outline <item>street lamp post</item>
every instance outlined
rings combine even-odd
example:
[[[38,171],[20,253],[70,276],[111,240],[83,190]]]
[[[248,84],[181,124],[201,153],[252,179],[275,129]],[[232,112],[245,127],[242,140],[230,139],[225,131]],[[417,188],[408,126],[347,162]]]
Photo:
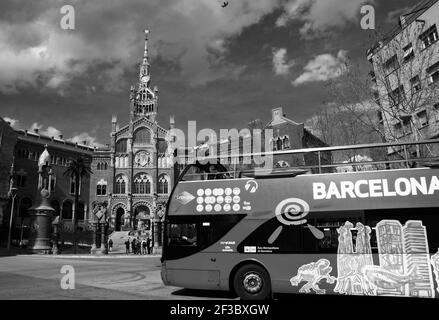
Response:
[[[10,218],[9,231],[8,235],[7,250],[10,251],[11,238],[12,234],[12,226],[14,215],[15,200],[17,193],[17,188],[13,187],[10,191],[10,194],[12,198],[12,202]]]
[[[154,247],[153,251],[157,254],[159,247],[159,231],[158,224],[159,226],[158,217],[158,200],[159,188],[158,190],[159,182],[159,139],[158,124],[156,119],[155,124],[155,147],[156,151],[155,162],[156,172],[155,170],[156,176],[155,188],[156,192],[154,193],[154,197],[153,230],[153,239]]]
[[[158,210],[158,194],[156,193],[154,193],[154,213],[152,229],[153,233],[153,250],[155,254],[158,250],[159,246],[158,224],[157,220]]]

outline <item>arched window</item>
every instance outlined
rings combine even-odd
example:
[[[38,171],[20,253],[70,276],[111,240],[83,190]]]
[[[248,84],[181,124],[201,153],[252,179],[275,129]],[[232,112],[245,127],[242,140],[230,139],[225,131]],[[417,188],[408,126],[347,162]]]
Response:
[[[145,128],[141,128],[134,132],[134,143],[137,144],[147,144],[151,143],[151,133],[149,129]]]
[[[108,169],[108,165],[105,161],[104,166],[104,170],[107,170]]]
[[[128,168],[129,166],[129,157],[127,155],[123,155],[115,158],[115,164],[116,168]]]
[[[105,196],[107,193],[107,181],[106,181],[102,179],[97,183],[96,188],[96,195],[99,196]]]
[[[97,166],[97,170],[101,170],[101,163],[98,163]]]
[[[29,198],[23,198],[20,203],[19,210],[19,216],[21,217],[25,217],[30,215],[30,213],[28,209],[32,207],[32,200]]]
[[[116,142],[115,151],[118,153],[126,153],[127,151],[127,139],[121,139]]]
[[[56,200],[52,200],[50,203],[53,209],[55,209],[54,215],[57,216],[61,215],[60,214],[60,205],[58,201]]]
[[[126,192],[126,180],[125,176],[121,175],[120,174],[117,178],[116,176],[115,187],[115,194],[125,194]]]
[[[289,138],[288,136],[284,136],[283,139],[283,145],[284,149],[289,149],[290,147],[290,143]]]
[[[127,168],[129,167],[129,158],[130,157],[126,156],[124,158],[124,167]]]
[[[26,187],[27,173],[22,169],[21,169],[16,173],[16,177],[17,187]]]
[[[276,149],[280,151],[281,149],[282,151],[282,140],[279,136],[276,141]]]
[[[151,179],[148,175],[144,174],[140,174],[135,177],[134,182],[134,193],[137,194],[151,194],[151,188],[152,182],[151,184]]]
[[[161,175],[163,176],[160,176],[158,184],[158,193],[161,194],[168,194],[169,192],[169,177],[165,175]]]
[[[63,202],[62,211],[62,219],[68,219],[66,220],[72,219],[72,202],[69,200]]]

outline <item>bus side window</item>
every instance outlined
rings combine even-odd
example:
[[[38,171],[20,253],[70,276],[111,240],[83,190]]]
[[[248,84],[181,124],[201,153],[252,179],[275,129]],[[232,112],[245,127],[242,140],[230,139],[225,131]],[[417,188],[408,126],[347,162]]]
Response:
[[[169,246],[197,246],[197,239],[196,224],[182,224],[172,223],[170,225],[168,242]]]
[[[184,176],[180,179],[183,181],[195,181],[204,180],[204,173],[202,173],[199,167],[194,165],[191,165],[188,169],[184,174]]]

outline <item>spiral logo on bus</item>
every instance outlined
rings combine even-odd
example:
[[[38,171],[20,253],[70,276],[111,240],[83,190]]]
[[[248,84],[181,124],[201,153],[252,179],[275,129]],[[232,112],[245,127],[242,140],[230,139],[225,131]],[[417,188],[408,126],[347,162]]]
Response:
[[[301,199],[295,198],[291,198],[283,201],[279,203],[275,210],[275,214],[277,219],[284,225],[290,226],[295,225],[296,226],[306,224],[307,220],[304,218],[309,214],[310,208],[308,203]]]

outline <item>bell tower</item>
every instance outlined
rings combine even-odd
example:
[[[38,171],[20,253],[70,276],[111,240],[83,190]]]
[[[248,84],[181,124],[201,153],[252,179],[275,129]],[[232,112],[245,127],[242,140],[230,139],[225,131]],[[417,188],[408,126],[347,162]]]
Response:
[[[151,82],[150,67],[148,51],[148,43],[149,29],[144,31],[145,36],[144,51],[142,62],[139,68],[139,80],[136,87],[132,85],[130,95],[131,115],[133,120],[142,117],[147,117],[150,121],[154,122],[156,118],[157,114],[158,91],[157,87],[151,88]]]

